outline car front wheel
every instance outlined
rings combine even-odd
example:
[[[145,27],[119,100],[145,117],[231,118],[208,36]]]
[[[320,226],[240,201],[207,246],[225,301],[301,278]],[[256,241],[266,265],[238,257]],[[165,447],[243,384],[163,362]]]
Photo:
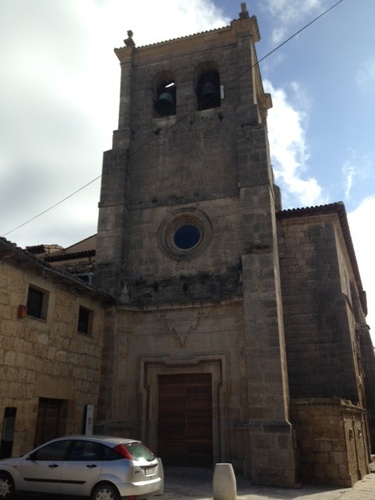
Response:
[[[14,484],[12,479],[10,475],[4,472],[0,472],[0,500],[13,500],[14,498]]]
[[[94,489],[92,494],[91,496],[91,500],[121,500],[121,498],[116,488],[112,485],[108,483],[106,483],[98,486]],[[0,495],[0,500],[1,500],[1,496]]]

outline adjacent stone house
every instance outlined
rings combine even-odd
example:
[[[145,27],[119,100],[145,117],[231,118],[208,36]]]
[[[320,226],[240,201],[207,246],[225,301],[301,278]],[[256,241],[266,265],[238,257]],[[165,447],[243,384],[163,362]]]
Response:
[[[0,242],[0,352],[1,356],[0,405],[3,427],[1,446],[1,455],[6,456],[11,452],[16,456],[49,439],[65,433],[79,433],[83,430],[84,418],[87,405],[97,406],[98,401],[106,310],[110,309],[111,298],[106,294],[63,271],[54,268],[1,237]]]

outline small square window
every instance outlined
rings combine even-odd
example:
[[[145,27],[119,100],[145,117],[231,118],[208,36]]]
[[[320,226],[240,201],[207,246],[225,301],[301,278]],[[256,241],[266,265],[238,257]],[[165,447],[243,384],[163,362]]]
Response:
[[[92,323],[93,311],[83,307],[79,307],[78,328],[78,332],[86,334],[91,334],[92,332]]]
[[[43,290],[30,285],[28,290],[27,307],[27,315],[32,317],[41,319],[46,320],[47,316],[48,301],[49,293]]]

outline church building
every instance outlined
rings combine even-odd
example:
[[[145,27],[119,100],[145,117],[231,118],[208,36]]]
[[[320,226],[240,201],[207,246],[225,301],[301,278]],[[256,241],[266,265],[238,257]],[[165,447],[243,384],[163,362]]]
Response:
[[[256,484],[293,486],[301,479],[349,487],[368,472],[371,450],[375,440],[375,360],[366,317],[366,302],[343,203],[316,207],[282,211],[280,190],[274,183],[267,133],[267,114],[272,105],[271,96],[264,92],[255,46],[260,37],[256,18],[241,4],[240,17],[223,28],[137,48],[130,30],[124,46],[114,50],[121,66],[119,121],[111,150],[104,153],[94,278],[94,285],[117,299],[115,307],[107,310],[101,385],[96,421],[98,432],[139,437],[154,450],[166,466],[211,466],[218,462],[230,462],[236,470]]]

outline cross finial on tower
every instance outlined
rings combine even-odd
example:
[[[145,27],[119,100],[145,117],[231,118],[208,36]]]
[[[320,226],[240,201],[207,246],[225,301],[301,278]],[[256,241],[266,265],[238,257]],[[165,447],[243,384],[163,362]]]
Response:
[[[241,5],[241,12],[239,14],[240,19],[244,19],[249,18],[249,11],[248,13],[246,2],[243,2],[239,5]]]

